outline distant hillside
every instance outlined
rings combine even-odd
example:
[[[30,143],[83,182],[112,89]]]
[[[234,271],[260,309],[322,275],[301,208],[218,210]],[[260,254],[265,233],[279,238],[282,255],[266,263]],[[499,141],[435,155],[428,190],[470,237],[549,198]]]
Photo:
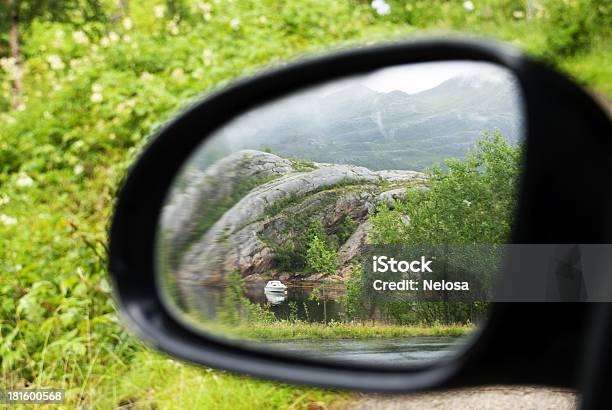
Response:
[[[225,155],[232,150],[250,148],[262,150],[267,149],[287,157],[298,157],[320,162],[360,165],[373,169],[406,169],[419,170],[450,157],[462,157],[485,130],[500,129],[504,137],[511,141],[520,140],[521,128],[517,85],[513,83],[481,79],[475,76],[463,76],[450,79],[431,89],[415,94],[408,94],[398,90],[386,93],[374,91],[362,85],[354,84],[323,96],[312,93],[285,99],[281,106],[265,107],[247,114],[227,128],[207,148],[209,156]],[[201,158],[202,166],[218,158]]]

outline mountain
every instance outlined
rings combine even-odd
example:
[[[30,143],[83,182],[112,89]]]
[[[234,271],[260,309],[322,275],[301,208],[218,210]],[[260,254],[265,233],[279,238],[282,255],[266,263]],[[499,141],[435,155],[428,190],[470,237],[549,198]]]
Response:
[[[405,169],[420,170],[451,157],[463,157],[484,132],[499,129],[504,137],[513,142],[520,140],[522,128],[518,85],[513,82],[472,75],[464,75],[449,79],[435,87],[415,94],[408,94],[399,90],[380,92],[354,82],[326,94],[312,91],[298,94],[246,114],[226,127],[210,142],[199,161],[203,167],[222,156],[238,149],[267,149],[285,156],[308,159],[316,162],[359,165],[375,170],[384,169]]]

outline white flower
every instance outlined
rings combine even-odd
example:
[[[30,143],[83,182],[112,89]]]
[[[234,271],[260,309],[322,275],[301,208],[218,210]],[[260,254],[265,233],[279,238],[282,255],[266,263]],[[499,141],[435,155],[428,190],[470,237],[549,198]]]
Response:
[[[10,197],[6,195],[1,195],[0,198],[0,206],[8,204],[10,201]]]
[[[0,222],[4,223],[3,224],[3,225],[8,226],[14,225],[17,223],[17,219],[8,215],[2,214],[0,214]]]
[[[17,111],[25,111],[26,108],[26,104],[22,103],[21,103],[16,107]]]
[[[65,68],[65,64],[59,56],[54,54],[55,55],[48,55],[46,59],[52,70],[60,70],[64,68]]]
[[[175,68],[171,73],[170,75],[172,79],[178,82],[180,82],[184,80],[185,78],[185,74],[183,69],[179,67],[180,68]]]
[[[206,13],[203,14],[203,17],[205,21],[209,21],[213,18],[212,17],[211,13],[206,12]]]
[[[516,19],[521,19],[525,17],[525,15],[523,11],[519,10],[515,10],[513,13],[513,17],[518,18]]]
[[[16,65],[16,61],[15,58],[11,57],[2,57],[4,58],[0,58],[0,66],[8,73],[12,71]]]
[[[84,170],[84,169],[83,165],[79,164],[77,164],[74,168],[73,170],[75,174],[76,175],[77,175],[81,174]]]
[[[108,37],[103,37],[100,42],[100,45],[103,47],[108,47],[110,45],[110,41]]]
[[[192,77],[198,80],[202,80],[204,77],[204,69],[201,67],[199,67],[195,69],[192,74]]]
[[[212,62],[213,53],[212,50],[208,49],[204,49],[206,50],[203,50],[202,57],[203,61],[206,66],[210,66]]]
[[[212,9],[212,5],[209,3],[202,3],[198,2],[198,8],[203,12],[205,12],[210,13]]]
[[[262,24],[266,24],[268,21],[267,17],[264,15],[263,15],[259,17],[259,22]]]
[[[78,44],[86,44],[89,42],[89,38],[87,36],[84,32],[79,30],[80,31],[77,31],[73,32],[72,36],[74,41]]]
[[[153,7],[153,10],[155,17],[160,18],[160,19],[164,17],[165,13],[165,6],[163,5],[157,5]]]
[[[130,43],[132,41],[131,36],[130,36],[126,34],[122,37],[124,42],[126,43]]]
[[[148,72],[146,71],[145,71],[141,74],[140,79],[140,80],[145,81],[150,81],[154,79],[154,76]]]
[[[178,35],[179,33],[179,29],[177,21],[174,19],[172,20],[170,20],[167,25],[168,31],[173,35]]]
[[[468,0],[463,3],[464,10],[465,9],[469,11],[473,11],[475,7],[472,1]]]
[[[112,42],[116,42],[118,41],[120,37],[114,32],[110,32],[109,37],[110,41]]]
[[[473,202],[471,202],[466,199],[465,198],[462,202],[467,206],[470,207],[472,203]]]
[[[230,25],[233,30],[238,30],[240,26],[241,21],[237,18],[233,18],[230,22]]]
[[[371,7],[376,10],[377,13],[382,16],[387,15],[390,13],[390,5],[384,0],[375,0],[371,2]]]
[[[124,19],[122,23],[125,30],[131,30],[133,27],[133,23],[131,19],[131,18],[128,17]]]
[[[25,173],[21,173],[15,184],[19,187],[28,187],[32,186],[34,181],[33,181],[31,177]]]
[[[93,92],[90,98],[91,102],[95,103],[99,103],[99,102],[103,101],[103,97],[101,93],[99,93]]]
[[[98,93],[102,92],[103,88],[102,84],[94,83],[91,88],[92,92],[97,93]]]

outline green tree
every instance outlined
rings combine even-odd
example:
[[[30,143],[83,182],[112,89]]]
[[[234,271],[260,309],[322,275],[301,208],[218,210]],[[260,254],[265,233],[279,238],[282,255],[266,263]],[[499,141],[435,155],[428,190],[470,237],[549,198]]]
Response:
[[[306,256],[307,264],[310,269],[315,272],[335,272],[337,265],[337,257],[335,248],[329,246],[316,234],[311,241]]]
[[[520,148],[511,145],[496,130],[493,135],[485,133],[477,145],[477,149],[467,155],[464,160],[450,159],[445,162],[446,168],[434,167],[428,171],[429,189],[411,191],[404,200],[399,201],[393,210],[382,208],[377,214],[372,216],[373,230],[373,242],[377,244],[421,244],[425,245],[452,244],[503,244],[509,236],[516,199],[516,186],[520,169]]]

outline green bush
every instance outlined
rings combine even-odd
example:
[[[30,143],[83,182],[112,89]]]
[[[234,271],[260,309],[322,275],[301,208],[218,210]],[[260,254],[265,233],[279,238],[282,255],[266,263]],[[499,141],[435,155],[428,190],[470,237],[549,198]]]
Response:
[[[336,271],[337,265],[337,257],[335,248],[328,247],[327,244],[316,235],[312,239],[307,250],[306,259],[308,268],[313,272],[321,272],[332,273]]]
[[[446,168],[434,167],[427,172],[429,180],[429,189],[412,191],[403,199],[397,202],[393,210],[382,207],[379,212],[371,217],[373,225],[372,241],[377,244],[420,244],[424,245],[451,244],[502,244],[507,241],[517,200],[516,191],[520,169],[521,148],[512,146],[497,131],[492,135],[485,133],[482,140],[478,142],[476,150],[468,154],[464,160],[451,159],[446,161]],[[410,217],[410,223],[406,223],[406,216]]]

